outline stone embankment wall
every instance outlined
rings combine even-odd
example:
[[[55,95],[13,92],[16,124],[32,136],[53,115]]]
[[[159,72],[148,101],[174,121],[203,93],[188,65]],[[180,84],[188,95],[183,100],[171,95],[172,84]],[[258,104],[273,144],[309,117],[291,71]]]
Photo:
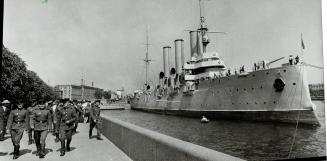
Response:
[[[129,123],[102,115],[102,134],[106,137],[132,159],[136,161],[213,161],[218,160],[234,161],[243,160],[238,158],[219,152],[200,146],[187,142],[168,136],[159,133],[140,127],[134,125]]]

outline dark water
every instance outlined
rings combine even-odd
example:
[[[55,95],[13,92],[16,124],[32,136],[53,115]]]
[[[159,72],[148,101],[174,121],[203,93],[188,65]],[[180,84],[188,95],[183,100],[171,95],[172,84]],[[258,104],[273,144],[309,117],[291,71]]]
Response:
[[[212,121],[207,124],[199,123],[200,119],[171,116],[147,113],[131,110],[124,110],[122,111],[103,111],[103,114],[129,122],[142,127],[168,135],[182,140],[203,146],[212,149],[247,160],[264,160],[283,159],[288,157],[290,152],[292,142],[295,130],[295,124],[270,123],[239,121]],[[317,108],[317,115],[322,126],[314,128],[314,127],[299,125],[292,150],[291,154],[291,158],[298,158],[318,156],[326,156],[326,145],[324,103],[320,101],[315,101]]]

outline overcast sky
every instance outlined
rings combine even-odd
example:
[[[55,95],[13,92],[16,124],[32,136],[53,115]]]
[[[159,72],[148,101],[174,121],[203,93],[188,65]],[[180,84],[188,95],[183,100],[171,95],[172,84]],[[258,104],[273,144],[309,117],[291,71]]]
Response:
[[[129,92],[141,87],[145,80],[145,66],[143,60],[145,56],[146,26],[149,25],[149,40],[152,45],[149,48],[149,53],[152,60],[150,67],[150,80],[157,84],[158,73],[162,70],[162,46],[171,45],[174,52],[174,40],[181,38],[185,40],[185,52],[189,60],[189,35],[185,30],[199,28],[199,9],[198,0],[48,0],[48,4],[40,0],[25,1],[19,0],[5,0],[4,23],[4,45],[12,51],[18,54],[28,65],[28,69],[36,71],[45,82],[49,81],[52,86],[60,84],[80,84],[83,72],[88,86],[93,81],[97,87],[114,90],[123,87]],[[225,31],[227,35],[210,35],[209,51],[217,51],[228,67],[235,68],[244,65],[250,69],[254,61],[265,60],[271,60],[284,56],[300,54],[300,36],[302,32],[305,45],[304,56],[306,62],[323,67],[322,50],[321,5],[320,0],[212,0],[205,2],[205,15],[209,29],[213,31]],[[323,82],[323,70],[307,68],[310,75],[308,79],[309,83],[318,83]]]

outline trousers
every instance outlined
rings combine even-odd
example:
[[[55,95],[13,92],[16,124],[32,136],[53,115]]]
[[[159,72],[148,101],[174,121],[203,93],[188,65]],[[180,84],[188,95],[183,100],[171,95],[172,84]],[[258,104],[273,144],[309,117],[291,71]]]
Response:
[[[16,146],[20,145],[20,141],[22,138],[24,131],[24,129],[11,129],[10,132],[13,145]]]
[[[97,137],[100,137],[101,133],[100,135],[100,130],[99,123],[98,122],[94,122],[91,118],[90,120],[90,124],[89,135],[90,137],[92,135],[92,131],[95,126],[97,130]]]
[[[48,132],[47,130],[34,130],[34,136],[35,144],[38,145],[45,145],[45,143]]]
[[[61,141],[68,140],[72,140],[73,129],[65,130],[67,129],[59,129],[59,138]]]

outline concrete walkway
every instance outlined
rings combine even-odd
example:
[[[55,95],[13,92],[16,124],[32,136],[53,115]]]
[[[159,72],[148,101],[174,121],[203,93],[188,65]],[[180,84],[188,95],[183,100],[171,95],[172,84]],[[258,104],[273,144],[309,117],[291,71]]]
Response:
[[[65,161],[131,161],[131,159],[106,138],[102,136],[103,140],[97,140],[96,138],[88,139],[88,132],[89,124],[81,123],[77,128],[78,133],[74,135],[71,143],[71,147],[72,151],[66,152],[66,156],[60,157],[60,142],[56,143],[54,141],[55,137],[49,132],[46,142],[46,147],[47,155],[42,159],[35,155],[36,151],[36,147],[35,144],[27,145],[28,138],[27,132],[25,132],[21,141],[20,156],[16,161],[36,161],[40,160],[45,161],[58,161],[56,160]],[[11,140],[10,135],[6,134],[6,140],[0,143],[0,161],[5,161],[12,160],[13,154],[12,156],[13,146]],[[93,133],[96,134],[96,129],[94,129]]]

